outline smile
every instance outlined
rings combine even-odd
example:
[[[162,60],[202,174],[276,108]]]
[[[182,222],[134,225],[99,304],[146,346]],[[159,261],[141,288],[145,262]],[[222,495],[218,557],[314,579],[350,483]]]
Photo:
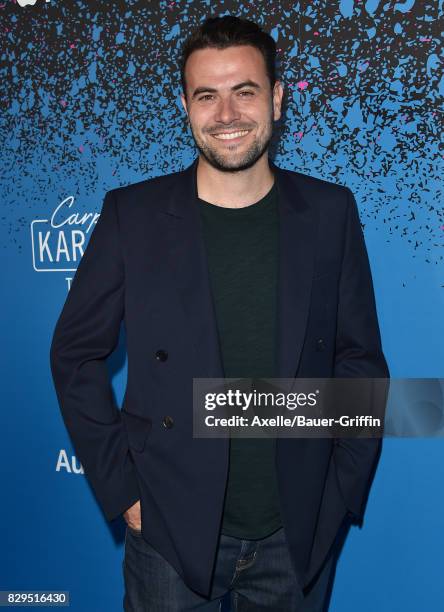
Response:
[[[240,131],[228,133],[213,134],[214,137],[218,139],[229,140],[245,136],[247,134],[251,131],[250,130],[246,130],[244,131]]]

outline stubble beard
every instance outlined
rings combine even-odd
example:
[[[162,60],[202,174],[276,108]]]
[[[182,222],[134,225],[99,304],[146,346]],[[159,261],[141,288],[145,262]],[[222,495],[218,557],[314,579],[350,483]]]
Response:
[[[262,156],[268,148],[273,134],[273,119],[271,114],[264,133],[260,140],[256,137],[254,141],[242,155],[240,158],[232,156],[230,160],[230,153],[229,148],[224,155],[216,147],[212,147],[197,136],[190,121],[190,127],[196,146],[201,154],[209,164],[219,171],[228,172],[235,172],[245,170],[253,166]],[[235,150],[239,147],[236,144]],[[228,128],[230,131],[234,128]],[[213,136],[209,135],[210,139]]]

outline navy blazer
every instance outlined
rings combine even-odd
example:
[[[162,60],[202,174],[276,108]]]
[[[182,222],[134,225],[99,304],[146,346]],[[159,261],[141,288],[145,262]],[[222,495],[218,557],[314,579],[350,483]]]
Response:
[[[107,520],[114,520],[140,498],[143,537],[176,569],[189,586],[205,596],[209,593],[222,513],[229,458],[229,439],[193,438],[192,397],[194,377],[223,378],[223,371],[197,198],[196,160],[185,170],[107,191],[100,215],[81,260],[54,331],[50,354],[51,369],[61,412],[77,455]],[[389,377],[387,365],[382,350],[369,263],[355,199],[349,188],[269,164],[277,182],[279,202],[278,377]],[[365,503],[381,449],[381,439],[302,439],[278,438],[276,449],[276,463],[281,513],[293,565],[301,586],[306,588],[322,566],[343,523],[350,517],[362,524]],[[121,410],[116,406],[105,360],[117,345],[122,320],[127,334],[128,380]]]

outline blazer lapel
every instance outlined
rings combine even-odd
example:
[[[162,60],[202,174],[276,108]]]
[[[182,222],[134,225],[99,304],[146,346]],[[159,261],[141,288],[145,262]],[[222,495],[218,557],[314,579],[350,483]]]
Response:
[[[166,198],[165,206],[159,213],[166,242],[167,251],[166,255],[181,305],[203,370],[196,377],[222,378],[224,375],[215,309],[212,294],[197,196],[197,169],[198,157],[192,164],[179,174],[173,188]],[[279,198],[279,273],[278,281],[277,377],[293,378],[296,374],[303,344],[308,314],[313,270],[316,227],[314,209],[308,205],[293,175],[269,162],[277,183]]]
[[[304,196],[304,192],[297,175],[278,167],[271,161],[270,166],[275,175],[277,183],[279,199],[279,250],[278,311],[278,329],[277,346],[278,360],[276,378],[292,378],[296,376],[301,355],[308,318],[312,281],[314,269],[314,257],[316,245],[317,223],[315,207],[310,205]]]
[[[222,361],[215,309],[212,295],[201,221],[197,198],[197,167],[198,157],[192,164],[178,175],[178,179],[170,193],[166,197],[165,208],[159,214],[164,225],[161,229],[164,233],[167,251],[166,256],[172,274],[173,282],[178,292],[178,298],[185,315],[185,323],[188,327],[197,353],[198,363],[202,364],[202,371],[196,372],[195,377],[224,378]]]

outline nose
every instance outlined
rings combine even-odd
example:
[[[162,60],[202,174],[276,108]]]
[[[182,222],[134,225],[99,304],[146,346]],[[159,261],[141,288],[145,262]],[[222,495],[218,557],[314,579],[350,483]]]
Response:
[[[218,104],[215,117],[215,120],[225,124],[229,124],[239,119],[240,117],[240,113],[236,105],[236,103],[230,96],[226,98],[221,98]]]

